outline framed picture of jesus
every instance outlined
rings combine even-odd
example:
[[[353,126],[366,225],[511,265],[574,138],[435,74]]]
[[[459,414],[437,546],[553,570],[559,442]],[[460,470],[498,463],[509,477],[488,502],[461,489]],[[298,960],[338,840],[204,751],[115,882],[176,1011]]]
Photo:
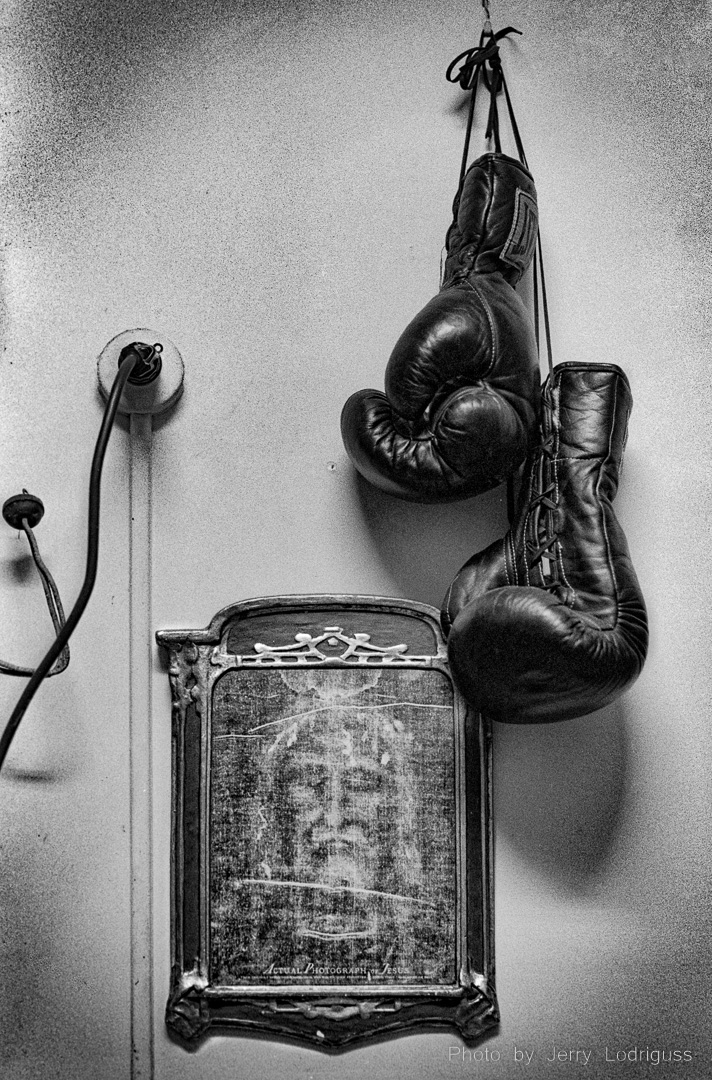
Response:
[[[285,596],[242,602],[221,610],[205,630],[159,631],[157,641],[169,651],[173,707],[173,974],[166,1019],[172,1033],[193,1042],[210,1030],[246,1029],[332,1047],[412,1027],[454,1026],[465,1039],[477,1039],[499,1019],[493,985],[489,732],[483,720],[470,712],[451,681],[436,611],[412,601],[357,596]]]

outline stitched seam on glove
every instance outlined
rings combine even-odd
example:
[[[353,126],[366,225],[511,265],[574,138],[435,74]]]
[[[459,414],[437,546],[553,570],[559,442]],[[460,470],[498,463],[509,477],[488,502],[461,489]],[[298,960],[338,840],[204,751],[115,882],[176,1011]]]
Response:
[[[447,591],[443,606],[449,631],[452,625],[452,620],[450,610],[450,604],[453,586],[454,586],[455,579],[453,579]]]
[[[564,601],[566,605],[573,609],[575,605],[576,597],[576,592],[570,584],[566,576],[563,559],[563,550],[560,541],[557,541],[557,548],[558,560],[561,576],[564,582],[570,591],[570,596]]]
[[[616,629],[619,619],[619,589],[612,557],[606,519],[602,501],[598,495],[606,464],[612,460],[612,454],[613,438],[616,427],[617,415],[617,400],[619,379],[615,380],[613,411],[613,422],[610,430],[608,451],[604,461],[601,465],[596,486],[596,494],[597,504],[600,509],[600,514],[602,526],[602,532],[605,539],[607,562],[613,583],[613,593],[615,607],[612,630]]]
[[[601,460],[601,453],[591,453],[593,454],[569,455],[560,455],[551,459],[563,463],[581,461],[592,461]]]
[[[621,455],[618,465],[618,476],[620,480],[623,471],[624,457],[627,444],[629,429],[629,412],[626,412],[625,427]]]
[[[555,500],[558,506],[560,499],[560,493],[558,463],[560,459],[559,454],[561,442],[560,413],[560,398],[561,382],[560,377],[554,391],[556,402],[553,417],[555,432],[555,443],[553,461],[555,488]],[[567,602],[567,606],[573,608],[576,601],[576,592],[572,587],[566,575],[563,548],[559,539],[556,544],[559,568],[562,579],[571,592],[571,595]]]
[[[524,543],[524,560],[525,580],[527,585],[531,585],[529,574],[529,565],[528,560],[526,557],[526,539],[531,513],[528,512],[525,519],[525,528],[523,541]]]
[[[495,362],[495,340],[496,336],[493,318],[491,310],[488,304],[480,292],[472,283],[468,277],[464,281],[475,294],[481,305],[487,319],[490,331],[490,360],[487,369],[477,378],[482,379],[487,377],[491,372]]]
[[[521,538],[522,552],[525,580],[527,585],[531,584],[529,578],[529,568],[527,556],[527,549],[529,525],[532,514],[531,506],[532,498],[532,493],[535,487],[534,480],[536,465],[536,457],[533,455],[531,466],[529,473],[529,480],[526,498],[527,512],[524,519]],[[518,570],[516,584],[520,584]],[[515,569],[516,567],[516,553],[515,555]]]
[[[515,577],[514,584],[518,584],[518,575],[516,561],[516,554],[513,539],[510,531],[503,541],[505,571],[508,585],[513,585],[509,570],[506,547],[509,541],[510,554]]]
[[[490,156],[487,162],[487,167],[488,185],[489,191],[487,204],[482,219],[482,229],[479,242],[479,251],[481,252],[485,242],[485,238],[489,236],[489,220],[494,200],[494,179],[495,169],[494,158]]]

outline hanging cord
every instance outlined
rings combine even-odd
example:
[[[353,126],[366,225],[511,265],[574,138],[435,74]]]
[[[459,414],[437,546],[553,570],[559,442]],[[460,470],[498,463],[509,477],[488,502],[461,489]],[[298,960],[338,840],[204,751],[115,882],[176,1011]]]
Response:
[[[481,77],[489,96],[489,107],[485,137],[494,139],[496,153],[501,153],[500,127],[497,100],[500,94],[504,94],[512,133],[521,163],[528,169],[528,163],[500,56],[499,41],[513,33],[522,35],[520,31],[510,25],[494,34],[491,27],[489,5],[483,0],[486,20],[478,45],[459,54],[451,63],[446,74],[448,81],[459,83],[463,90],[471,90],[471,95],[460,172],[458,198],[467,168],[475,108],[477,85]],[[540,323],[540,302],[543,317],[549,375],[553,374],[553,365],[548,307],[546,292],[540,233],[538,231],[533,270],[534,318],[537,351],[541,358]],[[510,476],[507,481],[507,512],[509,524],[513,522],[516,511],[514,478]],[[543,393],[544,408],[550,408],[551,404]],[[536,557],[541,558],[545,552],[543,548]]]
[[[447,70],[446,77],[449,82],[458,83],[462,89],[471,93],[459,181],[461,187],[467,166],[475,108],[477,85],[481,76],[486,88],[490,95],[490,101],[485,138],[494,138],[496,152],[501,152],[497,103],[497,97],[506,85],[500,59],[499,41],[510,34],[515,33],[521,35],[521,31],[509,26],[495,33],[490,29],[489,16],[480,37],[478,45],[462,52],[452,61]],[[518,129],[515,133],[515,140],[518,140]]]
[[[490,114],[486,136],[494,133],[490,131],[490,124],[496,125],[497,152],[501,152],[498,133],[499,129],[497,114],[496,97],[500,92],[504,93],[510,123],[520,162],[529,170],[528,161],[514,111],[511,97],[502,68],[496,41],[510,32],[521,33],[510,26],[505,29],[491,35],[496,51],[489,65],[494,69],[493,78],[489,78],[482,61],[477,60],[475,71],[481,68],[483,79],[491,93]],[[541,359],[540,322],[540,307],[543,318],[548,370],[549,376],[553,376],[553,357],[541,238],[541,233],[538,228],[533,270],[534,314],[535,334],[538,353]],[[453,61],[448,70],[448,78],[452,81],[462,81],[458,79],[450,79],[451,70],[464,57],[473,54],[477,56],[481,50],[471,50],[462,54]],[[469,131],[468,131],[463,162],[464,167],[469,146]],[[461,72],[468,66],[468,61],[464,62]],[[464,168],[461,172],[460,185],[464,174]],[[489,52],[490,47],[484,52]]]
[[[27,516],[22,516],[19,523],[28,538],[32,556],[41,580],[47,604],[56,635],[60,633],[65,623],[64,611],[56,584],[49,570],[40,555],[37,541]],[[19,666],[0,660],[0,674],[29,677],[33,675],[34,669]],[[70,661],[69,646],[65,645],[56,662],[47,673],[47,677],[59,674],[65,670]],[[23,495],[27,496],[27,492],[23,488]]]
[[[464,91],[471,91],[455,206],[458,206],[467,167],[474,117],[478,82],[481,76],[490,95],[490,103],[485,138],[494,136],[497,152],[501,151],[496,100],[501,88],[506,88],[499,55],[499,41],[511,33],[522,34],[511,26],[494,33],[491,26],[488,4],[483,0],[486,19],[478,45],[462,52],[450,64],[446,73],[447,80],[452,83],[458,83]],[[441,251],[439,284],[443,282],[447,243]],[[486,70],[488,62],[496,73],[496,77],[489,78]],[[512,124],[519,149],[521,143],[516,125]]]
[[[78,597],[64,625],[31,677],[17,703],[0,738],[0,770],[4,763],[14,736],[28,707],[41,683],[66,645],[86,607],[94,587],[98,564],[101,475],[104,458],[123,390],[135,366],[141,365],[144,359],[143,353],[137,348],[125,349],[108,399],[95,448],[90,472],[87,557],[85,578]]]
[[[542,401],[543,419],[550,434],[540,442],[538,492],[530,502],[529,511],[535,515],[535,535],[539,535],[540,516],[545,512],[544,537],[532,552],[529,562],[530,568],[543,560],[543,573],[554,578],[546,589],[558,588],[557,565],[554,550],[558,537],[554,529],[553,513],[557,509],[550,497],[555,490],[554,483],[544,488],[545,478],[544,473],[548,474],[549,468],[544,469],[544,461],[549,462],[553,456],[555,436],[553,429],[553,355],[548,302],[542,248],[541,231],[537,226],[537,236],[533,267],[533,299],[535,335],[537,350],[541,366],[542,348],[540,323],[543,318],[548,377],[542,388]],[[505,96],[510,123],[520,161],[529,170],[528,163],[507,83],[499,64],[499,85]],[[509,477],[507,484],[507,504],[508,520],[511,525],[516,512],[513,476]]]
[[[453,60],[447,69],[446,78],[471,93],[459,179],[458,200],[467,168],[475,108],[477,86],[481,77],[490,98],[485,138],[494,140],[495,152],[502,153],[497,98],[504,93],[511,128],[520,162],[528,169],[528,163],[501,61],[498,42],[512,33],[521,34],[516,28],[509,26],[495,33],[492,31],[488,0],[482,0],[486,20],[477,46],[464,51]],[[540,445],[538,492],[531,501],[529,509],[535,516],[535,535],[539,535],[539,525],[542,512],[546,515],[542,539],[532,550],[529,561],[530,568],[544,559],[545,573],[555,579],[546,588],[558,587],[556,559],[552,553],[558,537],[554,529],[553,514],[557,507],[551,498],[555,485],[544,486],[548,470],[543,463],[552,457],[554,445],[553,418],[553,357],[541,238],[538,229],[533,270],[534,320],[537,351],[541,361],[540,311],[543,319],[548,375],[542,390],[542,405],[549,434]],[[507,512],[510,525],[514,519],[516,510],[514,480],[510,475],[507,482]]]
[[[537,449],[539,455],[535,490],[527,511],[534,517],[532,527],[536,542],[529,545],[528,567],[541,566],[543,577],[551,579],[544,589],[553,591],[560,585],[556,555],[556,547],[559,538],[555,530],[554,514],[558,507],[553,498],[556,492],[556,485],[551,479],[551,461],[556,451],[556,434],[554,429],[553,358],[549,312],[541,237],[541,231],[537,227],[537,238],[533,266],[533,299],[535,336],[538,356],[542,358],[541,323],[543,319],[547,367],[547,376],[541,390],[542,412],[541,432],[547,431]],[[511,126],[520,160],[528,170],[528,164],[506,81],[502,74],[501,85],[505,96]],[[510,525],[515,514],[514,483],[510,476],[507,486],[507,506]]]

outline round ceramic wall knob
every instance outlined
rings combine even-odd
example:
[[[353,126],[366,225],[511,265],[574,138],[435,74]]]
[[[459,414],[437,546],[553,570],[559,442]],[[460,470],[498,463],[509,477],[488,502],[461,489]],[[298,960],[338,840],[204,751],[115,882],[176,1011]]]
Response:
[[[118,370],[120,358],[126,347],[134,344],[153,350],[160,355],[160,372],[148,383],[137,385],[128,382],[123,391],[119,406],[119,412],[126,414],[138,413],[155,415],[167,411],[175,405],[183,391],[184,366],[181,356],[174,344],[160,332],[147,328],[138,328],[125,331],[113,338],[104,348],[98,359],[98,377],[100,390],[104,398],[108,397]]]
[[[22,494],[11,497],[5,501],[2,507],[2,515],[7,524],[17,530],[21,529],[23,519],[27,520],[29,527],[33,528],[39,523],[44,514],[44,506],[40,498],[29,494],[24,488]]]

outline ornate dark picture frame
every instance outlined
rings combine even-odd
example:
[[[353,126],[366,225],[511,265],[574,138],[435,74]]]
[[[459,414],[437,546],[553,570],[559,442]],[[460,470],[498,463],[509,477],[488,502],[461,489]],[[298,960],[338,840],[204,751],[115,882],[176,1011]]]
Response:
[[[157,642],[169,650],[173,713],[172,927],[173,973],[165,1021],[173,1033],[190,1044],[212,1029],[234,1029],[297,1039],[332,1049],[371,1036],[417,1027],[454,1026],[465,1040],[475,1040],[499,1021],[493,977],[490,728],[469,709],[452,684],[436,610],[415,602],[386,598],[329,595],[261,598],[224,607],[206,629],[158,631]]]

